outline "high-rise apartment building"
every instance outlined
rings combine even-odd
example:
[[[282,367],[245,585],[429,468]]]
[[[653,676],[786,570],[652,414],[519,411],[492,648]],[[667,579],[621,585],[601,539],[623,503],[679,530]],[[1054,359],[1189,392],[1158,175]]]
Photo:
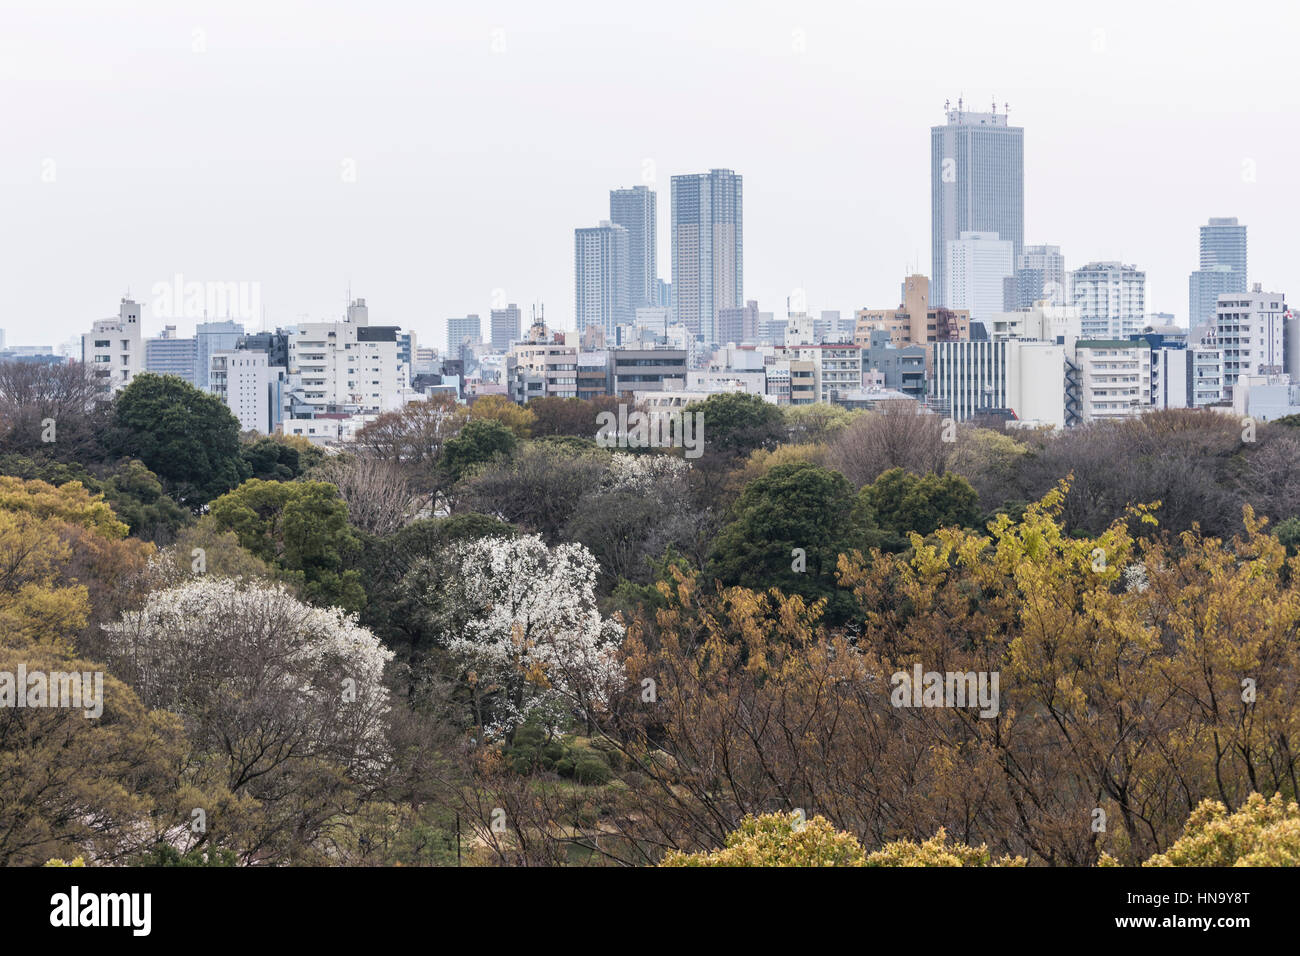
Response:
[[[683,324],[694,337],[710,344],[717,342],[717,314],[720,309],[742,307],[743,302],[743,177],[728,169],[715,169],[706,174],[672,176],[672,297],[674,322]]]
[[[629,268],[628,273],[630,308],[634,311],[639,308],[659,305],[659,281],[657,269],[657,212],[656,193],[644,185],[630,188],[611,190],[609,222],[623,227],[627,231]]]
[[[1117,262],[1092,262],[1071,273],[1071,304],[1079,309],[1082,337],[1092,339],[1125,339],[1134,334],[1141,332],[1145,325],[1145,273],[1132,266]]]
[[[959,98],[956,110],[945,102],[946,124],[931,128],[932,218],[932,278],[935,306],[951,307],[944,297],[948,289],[948,242],[960,239],[962,232],[991,232],[1012,243],[1013,265],[1024,249],[1023,128],[1009,126],[1006,108],[999,114],[995,103],[989,113],[968,112]]]
[[[447,323],[447,353],[449,357],[458,359],[462,357],[463,349],[465,345],[482,343],[480,315],[471,314],[462,318],[448,318]]]
[[[593,326],[603,330],[610,342],[615,340],[617,326],[631,322],[634,314],[629,294],[629,234],[625,227],[604,220],[596,227],[576,229],[574,250],[575,276],[575,318],[577,332]]]
[[[1211,218],[1207,224],[1200,227],[1199,268],[1191,273],[1189,279],[1189,328],[1215,321],[1218,298],[1224,294],[1245,292],[1247,288],[1247,228],[1234,218]]]
[[[492,309],[490,315],[490,343],[493,351],[504,351],[508,349],[511,343],[519,339],[521,335],[521,311],[515,303],[510,303],[506,307],[498,309]]]

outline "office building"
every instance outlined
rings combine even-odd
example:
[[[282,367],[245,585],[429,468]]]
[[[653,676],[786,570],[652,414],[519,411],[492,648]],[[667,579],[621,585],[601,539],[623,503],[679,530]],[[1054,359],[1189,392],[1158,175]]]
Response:
[[[1145,326],[1145,273],[1130,265],[1112,261],[1089,263],[1071,273],[1071,304],[1079,310],[1082,336],[1093,339],[1124,339],[1143,330]]]
[[[960,98],[955,109],[945,102],[946,125],[931,128],[932,236],[932,279],[934,290],[933,306],[953,308],[944,298],[948,290],[948,242],[960,239],[962,232],[995,233],[999,238],[1012,243],[1013,266],[1024,249],[1024,187],[1023,128],[1009,126],[1006,108],[999,115],[996,102],[989,113],[969,112]]]

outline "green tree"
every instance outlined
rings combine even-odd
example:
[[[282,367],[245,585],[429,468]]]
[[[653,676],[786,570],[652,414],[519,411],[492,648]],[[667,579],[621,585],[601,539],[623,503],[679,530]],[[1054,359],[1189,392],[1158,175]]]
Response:
[[[510,428],[493,419],[478,419],[469,421],[457,436],[447,441],[442,454],[441,467],[452,484],[456,483],[475,467],[512,454],[520,441]]]
[[[324,451],[308,443],[303,446],[279,436],[260,436],[242,445],[241,455],[248,467],[248,477],[270,480],[292,480],[300,477],[324,459]]]
[[[744,457],[757,448],[773,448],[786,437],[785,419],[780,408],[755,395],[736,393],[721,393],[709,396],[705,401],[688,405],[687,412],[702,412],[704,417],[704,447],[706,453],[734,457]]]
[[[803,461],[776,467],[747,485],[732,509],[731,519],[716,538],[705,569],[705,576],[727,585],[763,590],[770,587],[811,600],[825,598],[827,620],[842,624],[850,611],[850,598],[836,586],[836,571],[839,555],[864,547],[864,538],[853,516],[855,498],[849,481],[839,473]]]
[[[885,472],[859,493],[858,520],[868,527],[878,527],[887,534],[881,545],[889,550],[900,550],[906,546],[908,536],[912,531],[926,536],[943,527],[975,527],[980,517],[978,495],[963,477],[951,473],[940,476],[933,473],[922,476],[895,467]]]
[[[248,474],[248,467],[241,455],[238,420],[219,397],[205,393],[176,376],[146,373],[136,376],[116,399],[110,445],[118,454],[139,459],[160,478],[168,493],[180,503],[195,510],[235,486]]]
[[[314,603],[358,610],[366,601],[358,570],[351,565],[360,557],[361,541],[348,522],[347,508],[335,486],[323,482],[305,481],[289,483],[252,479],[211,503],[210,514],[216,529],[234,531],[242,547],[279,570],[282,575],[300,586],[306,598]]]

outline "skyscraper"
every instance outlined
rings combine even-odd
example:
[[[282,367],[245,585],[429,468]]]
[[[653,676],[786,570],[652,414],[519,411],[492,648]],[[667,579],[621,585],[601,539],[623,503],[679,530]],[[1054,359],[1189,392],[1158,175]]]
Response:
[[[1116,262],[1092,262],[1071,273],[1071,302],[1080,312],[1082,338],[1096,340],[1122,340],[1141,332],[1145,325],[1145,273],[1132,266]]]
[[[509,348],[510,344],[521,337],[521,312],[517,304],[511,303],[504,308],[491,310],[490,321],[491,346],[494,351],[504,351]]]
[[[610,191],[610,222],[627,229],[629,268],[628,276],[630,306],[632,310],[658,305],[657,240],[657,212],[656,193],[644,185]]]
[[[947,291],[947,242],[959,239],[963,231],[992,232],[1012,243],[1014,264],[1023,251],[1024,217],[1023,161],[1023,128],[1009,126],[1006,111],[998,115],[995,102],[991,113],[965,112],[961,98],[955,111],[945,102],[947,124],[931,128],[932,202],[932,266],[931,287],[936,298],[932,305],[952,307],[945,298]]]
[[[708,343],[717,341],[716,322],[718,309],[743,307],[743,177],[728,169],[715,169],[706,174],[672,176],[672,292],[674,321],[685,325],[691,334]]]
[[[604,220],[598,227],[575,229],[575,313],[576,329],[580,334],[591,325],[602,329],[610,341],[615,341],[617,326],[631,322],[634,315],[629,296],[629,237],[626,228]]]
[[[472,314],[462,318],[448,318],[447,323],[447,356],[458,359],[463,359],[463,346],[468,343],[481,343],[481,320],[479,315]]]
[[[1215,321],[1217,300],[1220,295],[1245,292],[1247,288],[1247,228],[1234,218],[1211,218],[1207,224],[1200,227],[1200,250],[1199,268],[1191,273],[1189,279],[1189,329]]]

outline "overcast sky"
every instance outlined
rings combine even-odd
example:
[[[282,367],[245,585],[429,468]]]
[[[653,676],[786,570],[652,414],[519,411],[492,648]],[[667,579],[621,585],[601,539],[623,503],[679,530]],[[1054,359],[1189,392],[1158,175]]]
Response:
[[[398,324],[443,348],[446,317],[490,311],[495,290],[524,307],[541,300],[553,327],[573,325],[573,230],[608,217],[608,189],[658,180],[660,276],[669,280],[670,176],[728,166],[745,176],[745,296],[780,314],[792,289],[804,289],[810,310],[893,306],[905,270],[929,271],[929,127],[943,122],[942,103],[963,94],[970,109],[1009,101],[1012,124],[1025,127],[1026,243],[1060,244],[1069,268],[1093,259],[1121,259],[1148,271],[1148,308],[1186,319],[1188,272],[1197,266],[1197,226],[1211,216],[1236,216],[1249,226],[1250,279],[1300,298],[1295,216],[1300,195],[1300,16],[1294,3],[1202,2],[974,3],[657,2],[615,5],[603,2],[152,2],[3,0],[0,9],[0,270],[7,306],[0,320],[10,344],[60,343],[112,313],[127,288],[144,307],[145,335],[157,333],[151,290],[160,281],[255,282],[270,325],[341,315],[348,290],[369,300],[372,322]]]

